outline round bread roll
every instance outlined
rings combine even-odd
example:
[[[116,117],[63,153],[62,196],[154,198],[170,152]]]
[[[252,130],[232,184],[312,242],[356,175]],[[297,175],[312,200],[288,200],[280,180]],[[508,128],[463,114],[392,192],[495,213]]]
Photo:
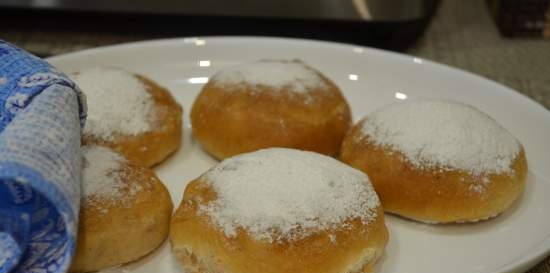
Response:
[[[180,147],[182,136],[182,108],[174,99],[168,90],[143,76],[135,75],[120,69],[105,67],[97,67],[83,70],[73,75],[72,78],[87,97],[88,115],[83,138],[83,144],[107,146],[122,154],[128,159],[149,167],[161,162]]]
[[[383,211],[378,198],[366,175],[334,159],[316,153],[283,148],[271,148],[241,155],[226,159],[192,182],[186,188],[183,199],[172,219],[170,230],[170,236],[173,252],[188,273],[212,273],[216,272],[235,273],[279,273],[370,272],[377,259],[383,254],[388,238]]]
[[[173,207],[169,193],[163,184],[150,169],[132,164],[117,153],[106,147],[97,146],[83,147],[85,162],[83,173],[83,198],[81,204],[76,253],[70,268],[70,272],[85,272],[94,271],[137,260],[155,249],[164,241],[168,234],[171,215]]]
[[[494,217],[508,208],[524,190],[527,171],[527,164],[524,149],[517,139],[486,114],[468,105],[452,101],[436,100],[414,100],[394,104],[371,113],[351,129],[343,142],[340,158],[346,163],[367,173],[380,197],[385,210],[412,219],[429,223],[473,222]]]
[[[327,155],[337,155],[342,139],[351,125],[351,116],[349,106],[337,86],[319,72],[299,61],[263,60],[224,69],[214,76],[203,88],[193,105],[191,113],[191,121],[194,135],[208,153],[220,159],[242,153],[270,147],[283,147],[314,151]]]

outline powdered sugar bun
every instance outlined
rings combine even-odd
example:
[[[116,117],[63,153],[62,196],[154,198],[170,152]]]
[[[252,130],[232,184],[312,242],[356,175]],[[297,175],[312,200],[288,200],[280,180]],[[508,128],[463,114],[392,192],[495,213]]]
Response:
[[[237,154],[270,147],[283,147],[314,151],[328,155],[336,155],[343,137],[351,124],[351,116],[348,104],[337,86],[319,72],[300,61],[262,60],[223,69],[211,78],[194,102],[191,113],[191,120],[194,135],[206,151],[221,159]]]
[[[143,76],[133,74],[121,69],[106,67],[96,67],[79,71],[71,77],[87,97],[88,113],[87,121],[84,130],[84,144],[99,144],[108,146],[121,153],[128,158],[146,166],[152,166],[162,161],[181,146],[182,114],[182,109],[172,97],[169,91]]]
[[[429,223],[464,222],[476,221],[493,217],[507,209],[523,191],[527,172],[527,164],[523,148],[517,139],[490,117],[472,106],[453,101],[424,99],[404,102],[391,105],[378,110],[368,115],[352,128],[344,140],[340,157],[343,161],[367,173],[381,198],[385,210],[410,218]]]
[[[168,235],[169,222],[173,206],[168,191],[151,169],[133,164],[121,155],[106,147],[98,146],[83,147],[84,163],[83,174],[82,195],[76,253],[70,268],[70,272],[84,272],[95,271],[136,260],[147,254],[159,246]]]
[[[183,199],[172,220],[170,231],[173,252],[188,272],[225,272],[229,273],[252,272],[316,272],[370,272],[371,267],[382,254],[388,239],[383,213],[379,200],[366,175],[332,158],[315,153],[282,148],[271,148],[237,156],[224,160],[187,186]]]

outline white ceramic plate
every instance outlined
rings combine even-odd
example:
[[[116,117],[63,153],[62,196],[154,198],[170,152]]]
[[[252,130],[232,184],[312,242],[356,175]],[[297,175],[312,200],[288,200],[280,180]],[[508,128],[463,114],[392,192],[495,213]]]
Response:
[[[146,75],[169,88],[185,110],[185,135],[183,148],[155,170],[170,190],[175,206],[178,205],[187,182],[198,176],[217,162],[204,153],[190,136],[189,111],[196,95],[207,78],[223,67],[264,58],[287,59],[299,58],[317,68],[334,81],[343,91],[351,105],[355,120],[380,107],[399,100],[423,97],[455,99],[475,106],[493,117],[514,134],[524,144],[529,164],[529,175],[525,194],[510,210],[495,219],[477,224],[435,226],[417,223],[391,216],[386,219],[391,238],[385,256],[379,261],[376,272],[393,273],[479,273],[522,272],[550,254],[550,113],[541,106],[507,87],[468,73],[421,59],[374,49],[334,43],[288,39],[241,37],[218,37],[214,38],[188,38],[135,43],[99,48],[50,58],[49,61],[66,72],[94,66],[115,66]],[[169,243],[165,243],[162,247],[141,261],[127,265],[118,270],[125,272],[182,272],[170,252]]]

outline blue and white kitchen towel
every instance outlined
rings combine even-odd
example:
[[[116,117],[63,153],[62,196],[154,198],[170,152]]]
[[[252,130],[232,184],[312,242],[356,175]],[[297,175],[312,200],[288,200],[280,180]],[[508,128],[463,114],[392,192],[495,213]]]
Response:
[[[80,194],[81,166],[80,139],[86,113],[84,97],[69,79],[46,62],[14,46],[0,40],[0,273],[9,272],[34,272],[38,273],[55,272],[66,272],[75,251]]]

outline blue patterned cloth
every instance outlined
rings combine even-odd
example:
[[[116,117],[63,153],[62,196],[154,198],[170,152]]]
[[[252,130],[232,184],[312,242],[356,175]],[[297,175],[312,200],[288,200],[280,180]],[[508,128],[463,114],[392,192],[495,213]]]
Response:
[[[85,99],[76,86],[63,74],[44,61],[14,46],[0,40],[0,272],[27,273],[66,272],[75,250],[80,196],[81,168],[80,138],[85,118]]]

